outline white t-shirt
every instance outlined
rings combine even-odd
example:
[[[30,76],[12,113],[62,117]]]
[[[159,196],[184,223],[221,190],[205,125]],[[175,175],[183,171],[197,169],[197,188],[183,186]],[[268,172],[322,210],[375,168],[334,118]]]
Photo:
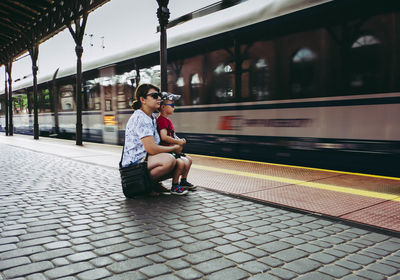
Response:
[[[123,168],[132,164],[137,164],[146,156],[146,152],[142,143],[141,139],[147,136],[153,136],[156,144],[160,144],[160,138],[158,132],[157,133],[156,115],[152,113],[152,119],[141,110],[137,109],[131,116],[126,126],[125,135],[125,144],[122,164]]]

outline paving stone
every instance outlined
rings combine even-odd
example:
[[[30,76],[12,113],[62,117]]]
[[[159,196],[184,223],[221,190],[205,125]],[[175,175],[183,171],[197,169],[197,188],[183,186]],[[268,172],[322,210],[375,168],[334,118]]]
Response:
[[[213,243],[209,241],[200,241],[192,244],[189,244],[185,245],[181,248],[185,251],[189,253],[193,253],[208,249],[216,247],[217,246]]]
[[[280,278],[281,279],[292,279],[297,276],[296,275],[296,274],[288,270],[280,268],[273,268],[272,270],[268,271],[268,274],[272,274]]]
[[[88,280],[105,279],[103,278],[113,275],[109,271],[103,268],[98,268],[96,269],[95,269],[83,272],[79,274],[78,273],[78,278],[82,280]]]
[[[321,272],[327,274],[335,278],[336,279],[338,279],[342,277],[351,273],[351,271],[345,268],[332,264],[333,265],[328,265],[323,267],[318,270]]]
[[[113,263],[114,262],[113,259],[112,259],[108,257],[99,257],[97,258],[89,260],[91,261],[89,262],[93,264],[93,265],[97,267],[101,267],[106,266]]]
[[[276,242],[272,242],[259,246],[259,248],[270,253],[273,253],[287,249],[291,247],[293,247],[289,244],[284,242],[278,241],[274,241]]]
[[[292,249],[283,250],[273,254],[272,257],[280,259],[285,262],[290,262],[304,257],[307,256],[307,253],[301,250],[296,249],[294,248],[290,248]]]
[[[68,259],[61,257],[60,258],[56,258],[51,260],[53,264],[57,267],[58,266],[62,266],[70,264],[70,261]]]
[[[115,254],[111,254],[110,257],[111,258],[116,261],[122,261],[128,259],[127,256],[124,255],[120,253],[113,253]]]
[[[139,272],[134,271],[130,271],[125,273],[114,275],[110,277],[105,278],[105,280],[128,280],[126,279],[133,280],[143,280],[148,279],[145,275]]]
[[[334,256],[321,252],[319,253],[312,254],[308,257],[311,259],[324,264],[328,264],[333,262],[337,260],[338,259]]]
[[[354,273],[358,276],[359,276],[363,277],[367,279],[375,280],[379,280],[386,279],[386,276],[383,275],[375,272],[374,271],[366,270],[361,270]]]
[[[43,274],[39,273],[34,273],[36,274],[32,274],[26,277],[27,280],[47,280],[47,279]]]
[[[272,275],[265,273],[261,274],[258,274],[249,278],[248,280],[278,280],[281,278],[278,278]]]
[[[240,251],[240,248],[237,247],[232,245],[221,245],[223,246],[219,246],[213,249],[216,249],[214,250],[221,252],[223,254],[228,254]]]
[[[121,252],[131,257],[133,256],[134,252],[131,245],[127,243],[121,243],[123,244],[118,244],[104,247],[97,249],[94,250],[94,253],[100,255],[100,256],[107,255],[114,253]],[[149,249],[148,252],[148,253],[152,253]],[[141,250],[139,249],[136,251],[138,252]],[[155,246],[150,246],[150,245],[148,246],[153,247]]]
[[[357,263],[350,261],[344,260],[340,260],[334,263],[350,270],[357,270],[361,268],[361,266]]]
[[[0,271],[3,271],[10,268],[27,264],[31,263],[31,261],[26,257],[17,257],[19,258],[15,258],[4,260],[0,260]]]
[[[21,238],[21,236],[17,237],[13,236],[14,237],[4,237],[0,238],[0,243],[1,245],[6,244],[15,243],[19,242],[19,239],[23,240]]]
[[[67,256],[67,259],[71,261],[73,263],[77,262],[86,261],[97,257],[97,255],[90,251],[86,252],[83,252],[74,254]]]
[[[251,261],[238,265],[239,268],[244,270],[254,275],[255,274],[262,273],[272,268],[269,267],[269,266],[261,262],[255,261]]]
[[[174,270],[176,271],[181,270],[187,268],[188,268],[192,265],[191,264],[182,259],[173,259],[175,260],[170,260],[164,263],[170,267]]]
[[[244,240],[243,240],[236,242],[232,243],[232,245],[236,246],[244,250],[248,249],[253,247],[254,246],[250,243]]]
[[[49,270],[46,271],[45,274],[48,278],[53,279],[59,279],[62,277],[69,276],[75,274],[92,269],[93,269],[93,265],[87,262],[82,262],[80,263],[76,263],[64,266],[59,267]]]
[[[109,270],[115,273],[120,273],[132,270],[136,270],[140,268],[142,268],[146,266],[152,265],[153,263],[147,259],[143,257],[138,258],[130,259],[124,261],[118,262],[114,262],[106,267]]]
[[[191,264],[199,264],[199,263],[213,259],[222,257],[222,255],[220,253],[216,252],[213,250],[205,250],[191,254],[188,255],[184,257],[184,260]]]
[[[250,261],[255,260],[255,257],[249,254],[242,252],[238,252],[228,255],[225,256],[225,257],[235,262],[236,263],[242,263]]]
[[[17,257],[24,256],[28,256],[38,252],[42,252],[46,250],[41,246],[32,246],[34,247],[20,248],[10,251],[5,252],[0,254],[0,259],[4,260],[5,259],[15,258]]]
[[[47,250],[51,250],[55,249],[71,247],[73,245],[70,242],[66,241],[58,241],[49,243],[43,245]]]
[[[369,257],[364,256],[360,255],[349,255],[346,259],[353,262],[363,265],[366,265],[374,262],[375,260]]]
[[[283,266],[283,268],[290,270],[296,273],[301,274],[309,272],[315,270],[323,265],[315,261],[307,259],[299,259],[292,262],[288,263]]]
[[[193,268],[197,270],[206,275],[210,274],[217,271],[227,268],[236,266],[235,265],[235,263],[229,260],[222,258],[218,258],[216,259],[210,260],[193,266]]]
[[[236,280],[242,279],[246,279],[250,276],[247,272],[242,270],[238,268],[229,268],[219,271],[215,272],[210,275],[206,276],[205,279],[215,280],[224,279]]]
[[[177,275],[183,279],[188,280],[201,279],[203,275],[203,274],[190,268],[185,269],[181,270],[180,270],[176,272]]]
[[[342,278],[344,280],[364,280],[367,278],[356,276],[358,275],[351,274],[349,275],[348,275]]]
[[[54,266],[51,262],[47,261],[42,261],[44,262],[41,262],[26,264],[11,268],[4,271],[3,270],[4,275],[8,278],[14,278],[26,275],[34,274],[35,273],[45,271],[54,267]]]
[[[383,275],[390,276],[400,272],[399,270],[395,268],[384,264],[379,263],[375,263],[365,267],[368,269]]]
[[[1,253],[4,252],[16,249],[18,247],[14,244],[3,244],[5,245],[0,245],[0,251]]]
[[[172,273],[172,269],[167,266],[163,264],[155,264],[153,265],[147,266],[140,269],[139,271],[149,277],[153,277],[170,273]]]
[[[251,248],[246,250],[245,249],[244,253],[247,253],[258,258],[260,258],[266,256],[267,254],[266,252],[260,249],[256,248]]]

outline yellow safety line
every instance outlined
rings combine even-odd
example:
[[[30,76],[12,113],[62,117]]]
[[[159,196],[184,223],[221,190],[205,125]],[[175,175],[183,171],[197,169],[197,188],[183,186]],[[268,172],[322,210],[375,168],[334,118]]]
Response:
[[[396,180],[400,181],[400,177],[395,177],[376,175],[360,173],[351,172],[339,171],[335,170],[323,169],[307,167],[290,165],[282,164],[271,163],[255,161],[238,159],[212,156],[203,155],[195,154],[187,154],[189,155],[197,157],[226,160],[233,161],[244,162],[249,163],[253,163],[267,165],[275,166],[288,167],[302,169],[320,171],[330,172],[349,175],[353,175],[370,177],[379,178],[385,179]]]
[[[228,174],[235,175],[250,177],[260,179],[275,181],[290,184],[326,190],[358,195],[369,197],[395,201],[400,201],[400,196],[391,194],[377,192],[365,190],[361,190],[352,188],[338,186],[332,185],[313,182],[309,182],[300,180],[273,176],[254,173],[234,170],[213,167],[194,164],[191,166],[198,169]]]

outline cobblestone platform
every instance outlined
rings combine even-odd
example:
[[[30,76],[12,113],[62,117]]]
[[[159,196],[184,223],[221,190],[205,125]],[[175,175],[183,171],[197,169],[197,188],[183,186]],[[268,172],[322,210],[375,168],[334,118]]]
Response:
[[[153,198],[145,197],[126,200],[122,194],[117,169],[29,150],[0,143],[0,279],[150,279],[347,279],[400,279],[400,238],[350,226],[322,218],[284,210],[200,189],[184,197],[166,196]]]

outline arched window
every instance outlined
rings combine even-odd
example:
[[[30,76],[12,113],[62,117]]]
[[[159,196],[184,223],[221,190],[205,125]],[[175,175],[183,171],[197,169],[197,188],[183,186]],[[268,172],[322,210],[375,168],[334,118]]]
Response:
[[[234,99],[233,88],[233,72],[232,68],[229,64],[225,64],[221,63],[214,70],[214,76],[215,90],[216,98],[218,102],[226,102],[230,101]]]
[[[376,90],[379,86],[380,58],[380,49],[381,41],[372,35],[362,35],[355,40],[351,46],[349,58],[349,85],[353,92],[368,92]]]
[[[197,105],[195,104],[200,104],[200,91],[201,83],[199,75],[197,73],[193,75],[192,74],[190,81],[190,92],[192,103],[192,104]]]
[[[291,62],[291,91],[292,95],[291,97],[295,98],[306,97],[310,97],[314,91],[315,71],[315,64],[317,56],[313,51],[308,48],[302,48],[293,55]]]
[[[268,89],[269,81],[269,68],[264,58],[260,58],[254,61],[250,69],[250,89],[251,99],[256,100],[267,100],[269,93]]]

